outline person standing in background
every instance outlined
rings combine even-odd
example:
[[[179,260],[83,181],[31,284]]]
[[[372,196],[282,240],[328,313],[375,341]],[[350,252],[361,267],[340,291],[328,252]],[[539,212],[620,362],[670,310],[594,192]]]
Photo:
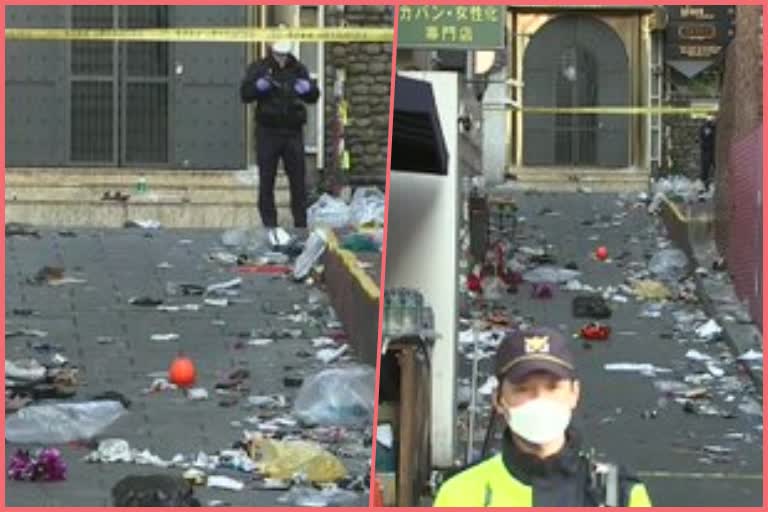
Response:
[[[306,173],[303,128],[307,119],[306,104],[315,104],[320,96],[320,91],[315,81],[311,80],[306,67],[291,53],[294,44],[287,41],[280,41],[273,44],[267,57],[250,65],[240,88],[241,98],[244,103],[256,102],[256,113],[257,162],[259,169],[259,195],[258,206],[263,225],[267,228],[269,241],[274,246],[286,246],[292,239],[278,224],[275,200],[275,185],[278,163],[282,159],[290,187],[291,207],[295,228],[307,228],[307,212]]]
[[[715,169],[715,155],[716,127],[714,117],[709,116],[702,125],[699,130],[699,134],[698,138],[700,147],[701,159],[700,178],[704,185],[707,192],[710,187],[713,175],[712,171]]]

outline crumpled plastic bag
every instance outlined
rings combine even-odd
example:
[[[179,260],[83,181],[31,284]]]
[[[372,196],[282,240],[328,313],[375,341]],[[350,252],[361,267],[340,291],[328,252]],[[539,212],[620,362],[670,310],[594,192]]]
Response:
[[[48,370],[36,360],[18,361],[13,361],[5,360],[5,371],[6,379],[32,382],[44,380]]]
[[[354,193],[350,205],[351,222],[358,226],[369,224],[384,225],[385,196],[377,187],[360,187]]]
[[[295,487],[279,498],[278,502],[295,506],[316,507],[339,506],[348,506],[353,505],[362,498],[360,495],[351,491],[337,488],[328,488],[320,490],[307,487]]]
[[[671,292],[663,283],[653,280],[637,280],[633,282],[633,292],[638,300],[651,301],[664,301],[671,297]]]
[[[134,463],[138,465],[149,465],[161,468],[169,468],[178,465],[184,461],[184,457],[178,453],[172,460],[165,460],[146,449],[140,450],[131,447],[126,440],[117,438],[111,438],[100,441],[97,448],[88,454],[83,460],[89,463]]]
[[[560,267],[544,265],[536,268],[523,274],[523,280],[532,283],[565,283],[574,279],[580,276],[581,272]]]
[[[105,463],[126,462],[133,462],[134,459],[131,447],[126,440],[117,438],[111,438],[100,441],[97,449],[89,454],[85,459],[89,462],[101,462]]]
[[[722,327],[720,327],[716,320],[710,319],[705,323],[696,328],[696,335],[700,338],[707,340],[711,340],[718,336],[722,333]]]
[[[334,197],[328,194],[323,194],[314,204],[309,207],[307,211],[308,217],[308,223],[310,227],[321,226],[326,226],[332,228],[340,228],[349,225],[351,221],[351,209],[343,200]]]
[[[346,367],[326,369],[305,380],[294,403],[294,413],[301,422],[308,425],[341,426],[358,426],[369,425],[372,420],[374,405],[375,369],[368,366],[359,365]]]
[[[672,282],[677,282],[687,274],[689,261],[685,253],[678,249],[663,249],[654,255],[649,263],[649,268],[650,272],[663,281]]]
[[[700,192],[704,191],[704,184],[699,180],[691,180],[684,176],[677,175],[669,177],[661,178],[652,183],[652,195],[663,194],[672,199],[681,199],[687,202],[691,202],[696,200]]]
[[[302,252],[296,260],[293,271],[293,275],[294,279],[300,280],[305,278],[320,259],[326,250],[328,235],[321,229],[314,229],[309,237]]]
[[[256,252],[263,248],[263,235],[250,228],[236,228],[225,231],[221,236],[221,244],[226,247],[235,248],[244,248],[249,251]]]
[[[250,441],[250,456],[255,459],[260,456],[257,466],[260,471],[269,478],[280,479],[292,479],[296,474],[301,474],[309,481],[315,483],[329,483],[339,481],[347,476],[347,469],[339,459],[316,443],[308,441],[296,440],[282,441],[266,438],[257,438]]]
[[[120,402],[103,400],[80,403],[61,403],[30,406],[7,418],[6,425],[6,441],[13,443],[46,444],[62,444],[80,440],[90,439],[98,435],[125,413],[125,409]]]

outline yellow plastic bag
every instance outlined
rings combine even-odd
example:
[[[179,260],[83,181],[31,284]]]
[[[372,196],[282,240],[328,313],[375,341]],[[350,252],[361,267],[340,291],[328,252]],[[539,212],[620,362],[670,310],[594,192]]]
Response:
[[[636,280],[633,284],[633,291],[638,300],[659,301],[664,301],[671,297],[671,291],[661,282],[652,280]]]
[[[304,474],[309,481],[316,483],[329,483],[338,481],[346,477],[348,473],[344,465],[339,459],[316,443],[305,441],[278,441],[270,439],[254,439],[251,443],[251,457],[255,459],[260,456],[259,467],[260,471],[269,478],[282,479],[289,479],[299,473]]]

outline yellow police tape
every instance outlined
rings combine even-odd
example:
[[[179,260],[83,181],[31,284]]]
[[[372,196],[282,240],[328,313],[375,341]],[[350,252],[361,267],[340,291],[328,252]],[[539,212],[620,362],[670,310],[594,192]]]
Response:
[[[636,471],[636,476],[647,479],[658,478],[668,479],[672,478],[685,479],[694,479],[701,480],[705,479],[722,480],[763,480],[763,474],[742,474],[738,473],[708,472],[685,472],[663,471]]]
[[[382,43],[393,42],[393,28],[354,27],[263,28],[251,27],[193,27],[189,28],[124,29],[49,29],[5,28],[5,40],[69,41],[116,41],[139,42],[208,42],[231,43],[288,40],[300,42],[347,42]]]
[[[608,106],[582,107],[524,107],[513,107],[514,110],[532,114],[559,114],[592,115],[596,114],[619,115],[671,114],[676,114],[680,115],[693,114],[714,114],[719,110],[715,107],[612,107]]]
[[[371,300],[378,301],[380,296],[380,291],[379,287],[365,270],[361,267],[358,259],[352,251],[346,250],[341,248],[335,233],[329,230],[328,235],[328,246],[330,251],[337,254],[343,265],[358,283],[366,294]]]

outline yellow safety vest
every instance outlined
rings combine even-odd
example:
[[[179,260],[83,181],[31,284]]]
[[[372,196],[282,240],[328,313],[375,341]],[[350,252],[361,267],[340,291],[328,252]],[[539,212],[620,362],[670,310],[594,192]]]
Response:
[[[533,507],[533,488],[519,481],[512,476],[504,464],[501,453],[450,478],[440,488],[433,505],[435,507]],[[637,483],[630,488],[628,507],[651,507],[651,502],[644,484]]]

